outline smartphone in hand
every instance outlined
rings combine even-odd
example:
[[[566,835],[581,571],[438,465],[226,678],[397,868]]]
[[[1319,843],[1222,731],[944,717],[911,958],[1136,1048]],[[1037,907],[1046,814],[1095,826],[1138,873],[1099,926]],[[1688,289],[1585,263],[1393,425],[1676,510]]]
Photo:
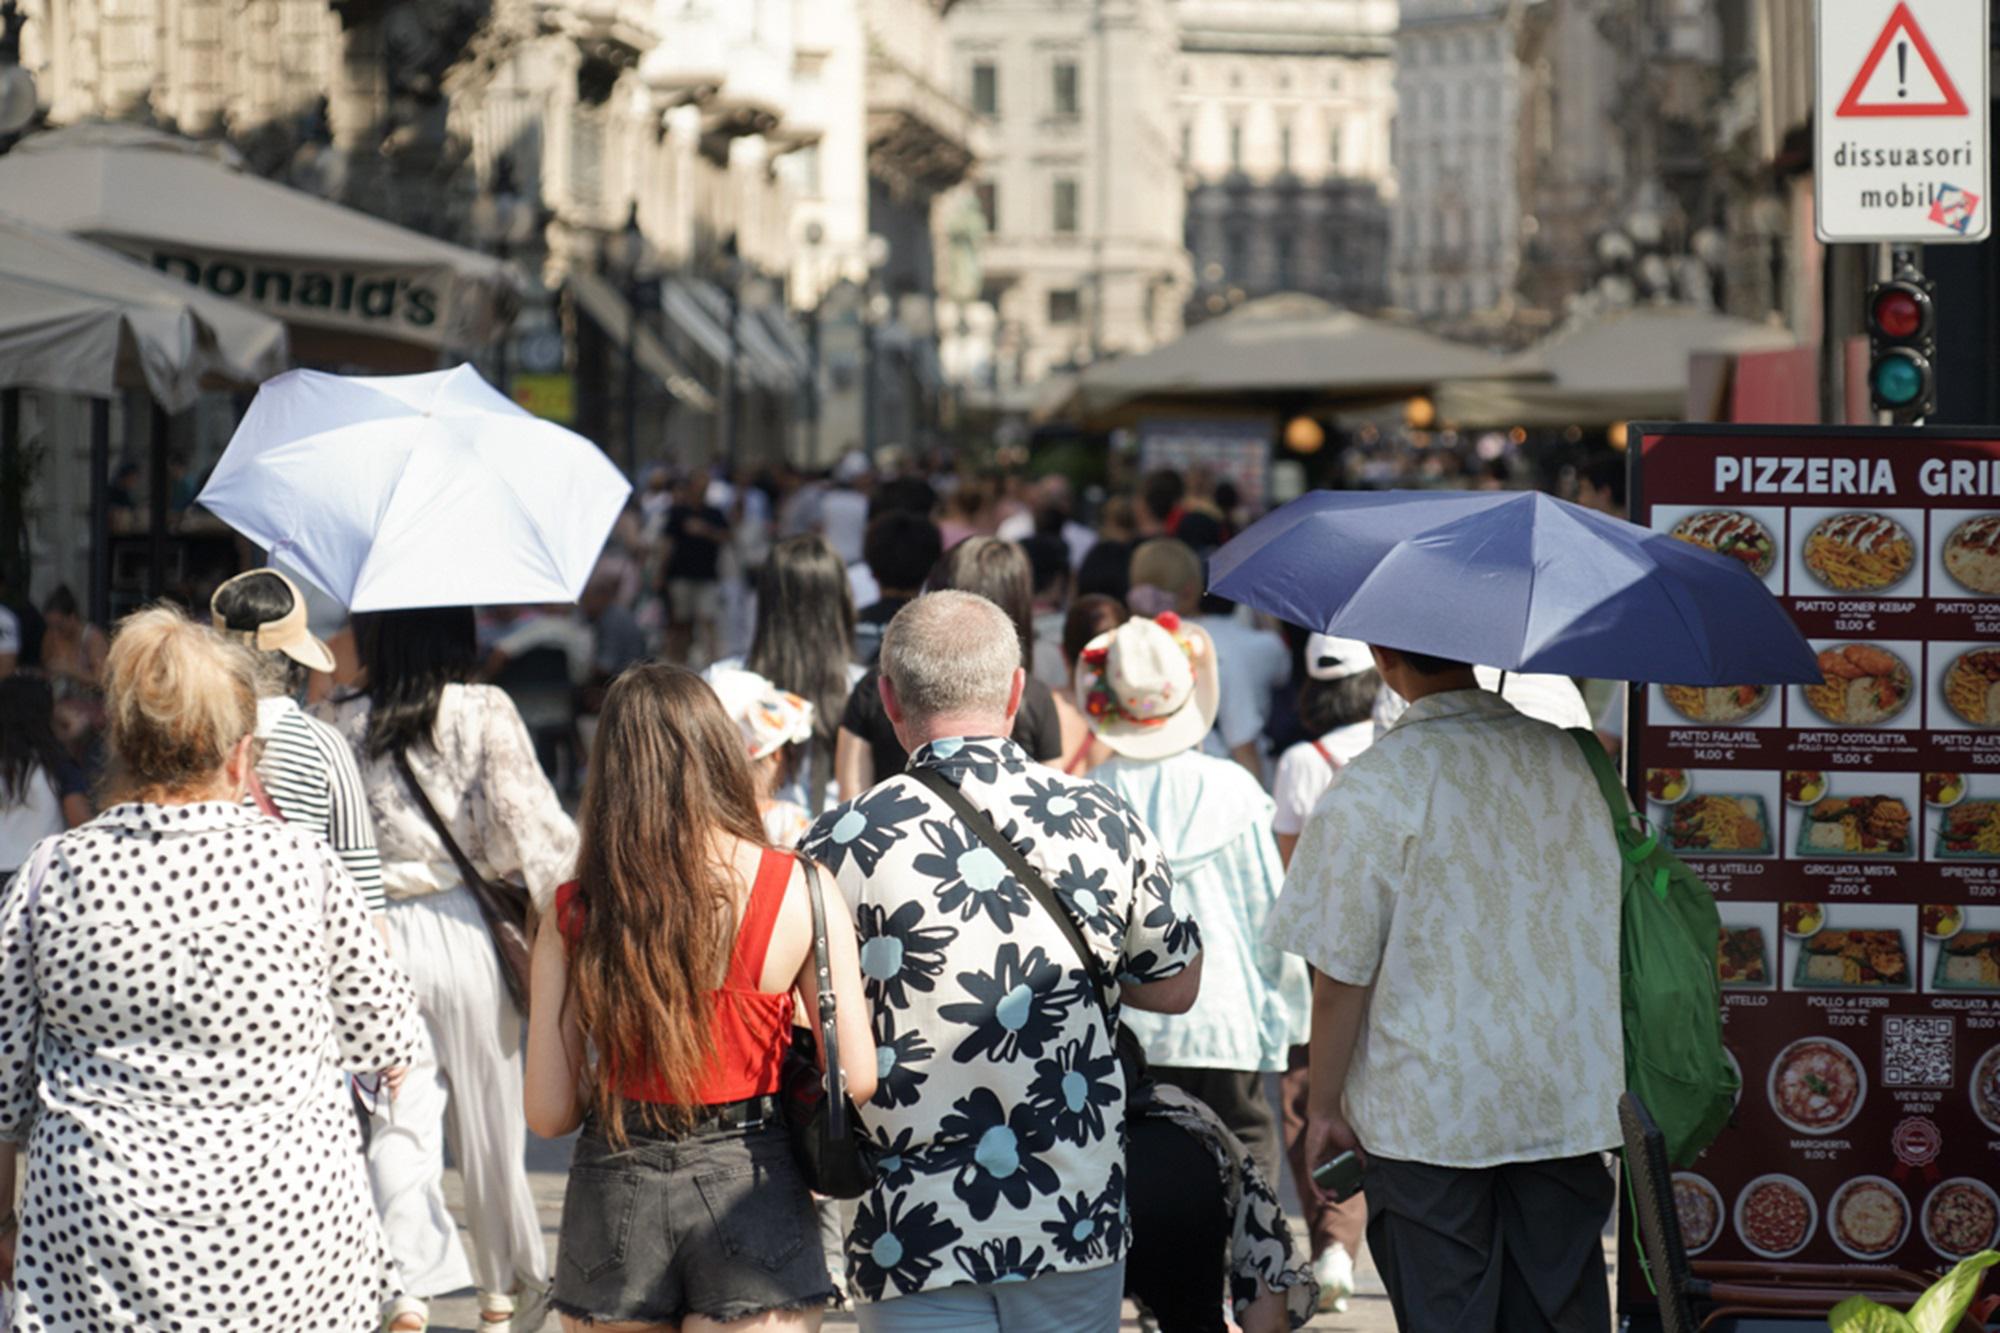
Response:
[[[1363,1166],[1361,1158],[1355,1151],[1349,1150],[1313,1169],[1312,1180],[1322,1192],[1336,1202],[1345,1202],[1360,1191],[1362,1184]]]

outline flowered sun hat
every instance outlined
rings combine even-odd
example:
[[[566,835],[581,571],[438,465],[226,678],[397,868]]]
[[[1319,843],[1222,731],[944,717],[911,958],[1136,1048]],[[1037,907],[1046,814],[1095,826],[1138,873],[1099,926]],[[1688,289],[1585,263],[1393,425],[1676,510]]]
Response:
[[[788,744],[803,743],[813,736],[814,707],[807,699],[777,687],[760,674],[739,668],[713,667],[703,674],[745,739],[750,760],[763,759]]]
[[[1077,702],[1097,737],[1118,754],[1137,759],[1164,759],[1200,744],[1214,724],[1219,704],[1219,688],[1213,644],[1205,631],[1168,611],[1154,619],[1136,617],[1089,642],[1080,657],[1077,674]]]

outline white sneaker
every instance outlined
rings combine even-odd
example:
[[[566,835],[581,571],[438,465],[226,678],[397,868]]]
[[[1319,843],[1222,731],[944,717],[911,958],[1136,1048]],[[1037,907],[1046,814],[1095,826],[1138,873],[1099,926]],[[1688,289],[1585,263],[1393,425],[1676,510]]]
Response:
[[[1345,1313],[1355,1289],[1353,1258],[1340,1243],[1335,1243],[1313,1261],[1313,1275],[1320,1287],[1318,1307],[1321,1312]]]

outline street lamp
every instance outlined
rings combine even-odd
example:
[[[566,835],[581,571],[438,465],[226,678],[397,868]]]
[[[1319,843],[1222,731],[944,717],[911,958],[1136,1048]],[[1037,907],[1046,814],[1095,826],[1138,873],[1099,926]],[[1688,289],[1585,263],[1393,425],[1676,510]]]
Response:
[[[495,161],[490,185],[474,202],[472,213],[473,230],[480,244],[494,253],[504,266],[513,256],[515,249],[530,242],[536,230],[538,207],[523,196],[516,185],[511,157],[503,153]],[[496,381],[503,393],[508,392],[510,376],[508,358],[511,331],[502,331],[496,343]]]
[[[15,0],[4,0],[0,5],[0,152],[4,152],[14,138],[32,122],[37,108],[37,90],[32,74],[20,64],[21,43],[20,32],[28,20]]]

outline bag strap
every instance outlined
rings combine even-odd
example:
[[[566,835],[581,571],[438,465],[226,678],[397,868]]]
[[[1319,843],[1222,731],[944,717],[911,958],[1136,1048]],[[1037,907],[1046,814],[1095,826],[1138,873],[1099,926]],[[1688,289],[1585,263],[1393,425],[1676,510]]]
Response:
[[[826,915],[818,868],[810,859],[800,856],[811,913],[814,958],[820,1031],[819,1035],[827,1096],[828,1134],[837,1142],[847,1137],[847,1099],[840,1061],[837,1028],[837,1000],[832,983],[827,936]]]
[[[406,751],[399,749],[394,752],[395,762],[405,782],[434,830],[438,835],[460,871],[463,881],[469,889],[485,884],[485,877],[478,872],[451,832],[429,797],[410,762]]]
[[[1310,743],[1321,759],[1327,763],[1330,768],[1337,772],[1344,768],[1344,762],[1321,740],[1315,739]]]
[[[1072,916],[1044,878],[1017,847],[1000,833],[990,818],[971,803],[962,790],[933,768],[911,768],[906,773],[943,801],[988,849],[995,854],[1057,925],[1081,961],[1114,1039],[1117,1031],[1106,996],[1110,989],[1102,967]]]
[[[1659,845],[1659,834],[1647,825],[1643,836],[1633,827],[1636,816],[1630,805],[1623,782],[1609,756],[1594,733],[1584,728],[1569,728],[1568,733],[1589,762],[1609,809],[1622,858],[1627,864],[1638,865],[1650,857]],[[1650,887],[1663,903],[1668,895],[1669,873],[1665,865],[1657,868]]]
[[[285,818],[268,792],[254,766],[249,769],[247,776],[247,790],[257,808],[265,816],[285,823]]]

